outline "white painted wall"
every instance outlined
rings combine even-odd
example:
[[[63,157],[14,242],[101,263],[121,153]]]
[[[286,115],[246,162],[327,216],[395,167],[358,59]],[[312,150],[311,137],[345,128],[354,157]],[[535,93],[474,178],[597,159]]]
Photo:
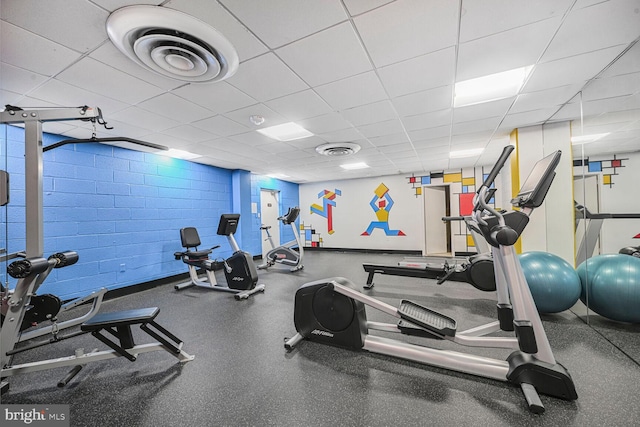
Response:
[[[532,215],[528,226],[521,237],[522,247],[522,252],[535,251],[546,251],[559,256],[573,264],[575,255],[573,201],[573,166],[572,149],[570,140],[571,134],[569,121],[547,125],[522,128],[518,130],[519,169],[520,183],[524,183],[536,162],[556,150],[562,150],[562,156],[556,171],[556,176],[543,205],[535,210]]]

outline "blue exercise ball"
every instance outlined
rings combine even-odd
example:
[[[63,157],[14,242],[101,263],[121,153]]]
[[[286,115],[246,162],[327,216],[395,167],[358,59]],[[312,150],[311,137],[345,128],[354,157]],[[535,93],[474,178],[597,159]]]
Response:
[[[587,304],[586,291],[587,287],[586,284],[592,275],[597,271],[601,264],[612,258],[617,257],[617,254],[604,254],[592,257],[581,263],[576,269],[581,281],[581,292],[580,299],[585,305]]]
[[[581,283],[578,274],[571,264],[560,257],[550,253],[533,251],[525,253],[519,256],[520,263],[536,306],[540,313],[557,313],[571,308],[579,299],[581,292]]]
[[[600,315],[616,321],[632,323],[640,323],[640,258],[633,257],[622,254],[616,254],[607,257],[604,261],[597,264],[595,271],[591,271],[591,267],[588,266],[588,279],[583,285],[584,293],[588,292],[588,304],[590,309]]]

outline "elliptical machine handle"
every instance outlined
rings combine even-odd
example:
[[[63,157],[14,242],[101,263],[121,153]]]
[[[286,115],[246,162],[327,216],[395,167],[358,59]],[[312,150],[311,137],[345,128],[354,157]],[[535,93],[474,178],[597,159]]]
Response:
[[[489,188],[499,173],[510,156],[515,147],[511,145],[508,145],[503,148],[503,152],[498,160],[494,165],[492,169],[482,185],[484,187]]]

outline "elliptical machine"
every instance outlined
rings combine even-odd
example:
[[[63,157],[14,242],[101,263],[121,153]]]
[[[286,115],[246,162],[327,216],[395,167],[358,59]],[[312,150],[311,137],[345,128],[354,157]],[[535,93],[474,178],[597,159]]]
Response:
[[[232,255],[223,261],[217,261],[209,258],[209,254],[220,245],[217,245],[209,249],[201,250],[196,249],[202,243],[195,227],[187,227],[180,230],[181,241],[185,251],[174,253],[175,260],[181,260],[187,265],[191,281],[173,286],[177,291],[190,286],[204,287],[209,289],[235,293],[235,300],[246,299],[258,292],[264,292],[265,288],[264,284],[257,285],[258,277],[257,271],[251,254],[245,252],[240,249],[234,237],[238,225],[240,214],[223,214],[220,218],[217,234],[226,236],[233,251]],[[215,270],[221,262],[228,286],[219,285],[216,280]],[[205,271],[207,279],[203,280],[199,279],[198,274],[199,269]]]
[[[545,411],[537,392],[568,400],[576,400],[577,395],[573,381],[567,370],[555,359],[517,256],[513,246],[526,227],[532,210],[541,205],[552,182],[561,153],[557,151],[537,163],[516,198],[510,202],[521,210],[500,213],[486,204],[486,193],[513,150],[513,146],[507,146],[476,195],[473,215],[493,254],[498,300],[497,321],[458,333],[455,319],[404,299],[397,308],[354,290],[355,285],[347,279],[337,277],[306,283],[295,294],[294,319],[297,334],[285,342],[285,349],[291,350],[304,339],[355,350],[364,350],[492,379],[509,382],[520,386],[526,399],[529,410],[537,414]],[[460,352],[430,348],[427,343],[419,345],[369,334],[370,330],[400,333],[424,338],[450,341],[460,345],[476,347],[504,348],[513,350],[506,360],[488,358]],[[400,320],[396,324],[367,321],[366,306],[382,311]],[[485,336],[501,330],[515,332],[514,336]],[[482,217],[483,210],[490,212],[489,216]]]
[[[289,271],[294,272],[304,269],[302,262],[304,250],[300,240],[299,234],[295,222],[299,215],[300,207],[290,207],[285,215],[276,218],[285,225],[290,225],[294,235],[294,240],[290,241],[279,246],[275,247],[272,237],[269,230],[272,227],[263,225],[259,229],[265,230],[267,238],[264,240],[268,240],[272,249],[266,255],[266,261],[262,264],[258,265],[258,269],[266,269],[276,264],[276,263],[292,267]],[[298,251],[291,249],[297,246]]]

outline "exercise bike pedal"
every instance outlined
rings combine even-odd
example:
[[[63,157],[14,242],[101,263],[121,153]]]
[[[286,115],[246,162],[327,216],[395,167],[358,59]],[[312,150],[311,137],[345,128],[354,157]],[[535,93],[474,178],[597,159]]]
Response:
[[[407,335],[433,339],[440,340],[444,339],[442,335],[434,333],[428,330],[405,320],[400,320],[397,324],[398,329],[402,334]]]
[[[404,320],[425,329],[431,333],[442,337],[447,336],[451,337],[455,336],[457,325],[455,320],[449,317],[415,303],[404,299],[398,309],[399,316]]]

